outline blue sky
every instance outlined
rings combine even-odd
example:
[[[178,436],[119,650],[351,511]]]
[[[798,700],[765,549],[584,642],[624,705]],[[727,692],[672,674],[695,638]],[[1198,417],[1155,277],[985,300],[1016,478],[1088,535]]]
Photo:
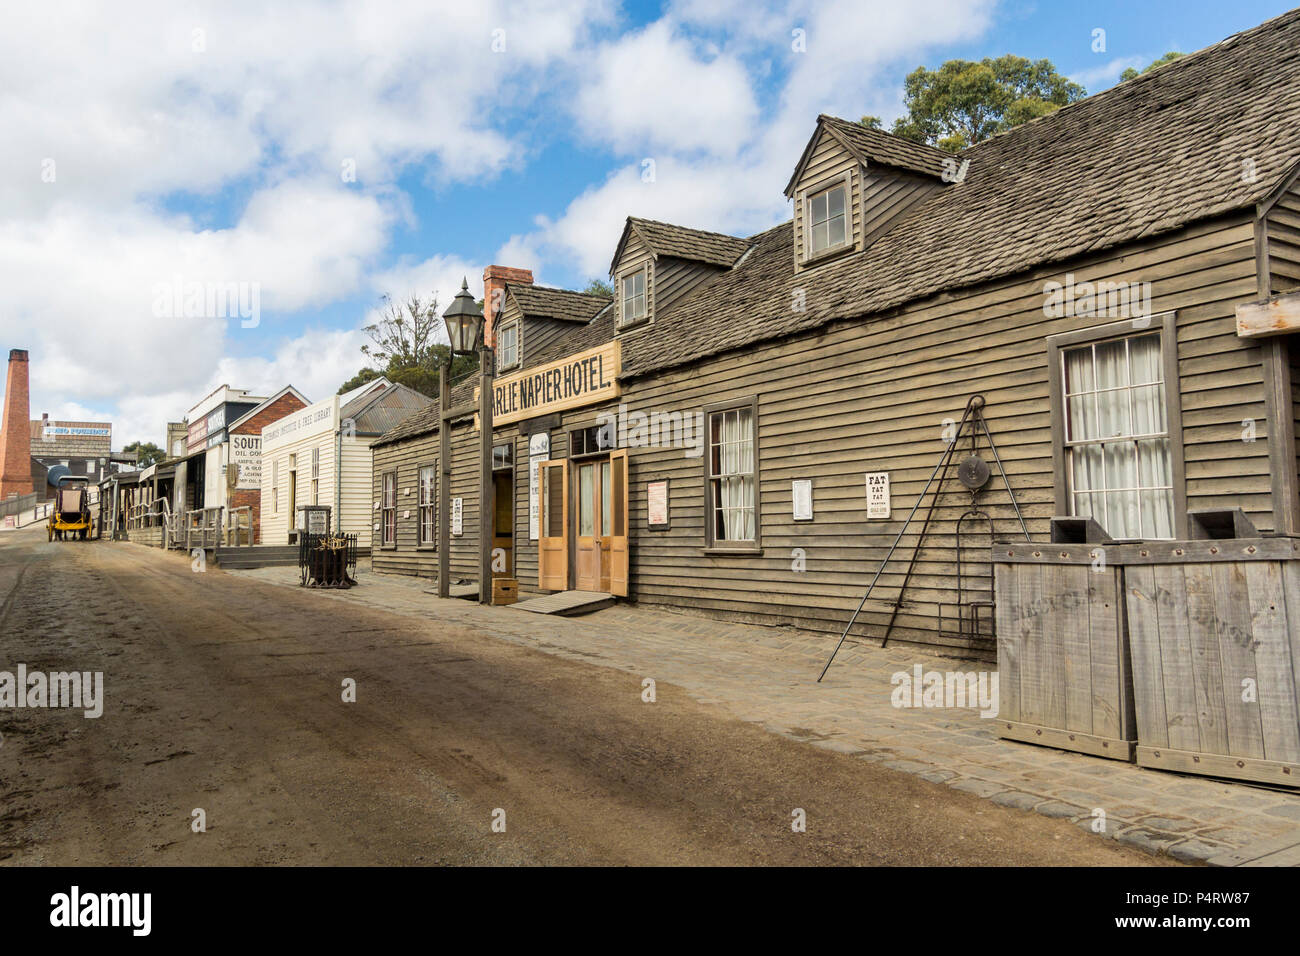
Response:
[[[1094,94],[1168,50],[1193,51],[1287,10],[1285,1],[1036,3],[1019,0],[911,0],[906,4],[835,0],[758,3],[718,0],[615,4],[600,0],[458,3],[291,0],[176,4],[149,0],[110,10],[68,1],[12,12],[0,46],[0,127],[12,132],[0,161],[0,271],[11,303],[0,320],[8,345],[32,351],[32,414],[114,420],[117,446],[138,438],[160,442],[164,427],[219,383],[272,393],[290,382],[317,400],[361,366],[360,329],[383,293],[436,292],[445,306],[463,273],[475,288],[488,263],[533,268],[540,283],[577,288],[606,271],[624,216],[634,214],[746,235],[787,218],[782,187],[820,113],[899,115],[903,77],[916,66],[1011,53],[1050,60]],[[174,282],[257,289],[258,321],[158,308],[159,295]],[[793,30],[805,30],[805,50],[792,50]],[[1105,30],[1105,50],[1093,51],[1096,29]]]

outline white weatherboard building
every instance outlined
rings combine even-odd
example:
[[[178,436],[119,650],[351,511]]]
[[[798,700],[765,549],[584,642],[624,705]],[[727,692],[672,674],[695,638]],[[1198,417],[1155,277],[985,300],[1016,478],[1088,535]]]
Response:
[[[261,543],[268,545],[284,545],[301,520],[297,507],[304,505],[328,505],[331,509],[331,530],[357,534],[359,548],[370,548],[373,517],[371,486],[371,443],[410,412],[429,404],[430,399],[404,386],[378,378],[344,395],[331,397],[285,416],[261,430]]]

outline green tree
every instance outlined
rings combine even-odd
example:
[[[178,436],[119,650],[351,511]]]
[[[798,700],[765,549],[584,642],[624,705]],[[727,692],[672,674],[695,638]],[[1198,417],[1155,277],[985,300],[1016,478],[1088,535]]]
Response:
[[[381,376],[381,372],[375,369],[368,367],[362,367],[358,373],[341,385],[336,394],[343,394],[361,386]]]
[[[867,128],[872,129],[879,130],[883,128],[883,122],[880,117],[872,115],[864,115],[859,119],[859,124]]]
[[[1045,59],[1033,61],[1011,54],[979,61],[949,60],[936,70],[918,67],[905,80],[905,103],[909,114],[894,121],[893,134],[955,152],[980,142],[997,133],[1053,111],[1086,96],[1084,88],[1058,73],[1052,63]]]
[[[137,441],[126,445],[122,451],[136,453],[138,468],[146,468],[167,457],[163,450],[154,443]]]
[[[383,307],[377,319],[361,329],[371,341],[360,348],[369,363],[339,388],[340,395],[381,376],[432,397],[438,394],[438,367],[446,361],[450,351],[449,345],[434,341],[443,324],[435,295],[426,299],[417,294],[411,294],[401,304],[386,294],[382,299]],[[477,356],[457,356],[451,366],[450,377],[454,382],[478,367]]]
[[[591,295],[595,295],[609,299],[614,299],[614,290],[610,283],[599,278],[592,278],[587,285],[582,291],[586,294]]]
[[[1155,60],[1139,72],[1139,71],[1131,67],[1124,70],[1120,78],[1121,82],[1130,80],[1140,75],[1148,73],[1184,56],[1186,54],[1176,51],[1170,51]]]

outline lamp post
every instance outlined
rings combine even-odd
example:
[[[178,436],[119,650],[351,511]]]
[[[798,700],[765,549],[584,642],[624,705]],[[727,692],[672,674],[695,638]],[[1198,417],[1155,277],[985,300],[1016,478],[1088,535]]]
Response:
[[[479,554],[479,603],[491,604],[492,529],[495,514],[494,485],[492,479],[492,386],[495,354],[483,339],[484,315],[463,279],[462,286],[443,316],[447,329],[451,353],[447,362],[439,368],[440,438],[439,472],[439,508],[442,519],[439,524],[439,597],[449,597],[449,485],[451,476],[450,447],[451,420],[473,409],[451,409],[449,391],[449,368],[455,356],[478,353],[480,370],[478,417],[480,437]]]

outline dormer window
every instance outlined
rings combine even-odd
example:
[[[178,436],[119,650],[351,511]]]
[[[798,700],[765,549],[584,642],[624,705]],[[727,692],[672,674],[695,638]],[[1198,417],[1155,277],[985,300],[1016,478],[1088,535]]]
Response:
[[[643,268],[622,277],[621,282],[621,307],[620,325],[626,326],[638,323],[647,317],[646,274]]]
[[[848,220],[847,203],[848,185],[846,181],[811,195],[807,199],[808,245],[808,257],[818,256],[846,245],[848,233]]]
[[[498,363],[501,368],[509,368],[519,363],[519,329],[517,324],[513,322],[501,327],[497,335],[497,345]]]

